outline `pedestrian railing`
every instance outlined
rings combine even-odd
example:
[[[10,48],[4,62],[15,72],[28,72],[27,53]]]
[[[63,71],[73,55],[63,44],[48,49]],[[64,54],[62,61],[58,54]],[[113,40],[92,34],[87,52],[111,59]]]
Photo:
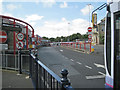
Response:
[[[91,52],[91,43],[79,43],[73,42],[75,43],[63,43],[60,45],[64,47],[71,48],[81,50],[87,52]]]
[[[20,70],[20,66],[21,66],[21,69],[22,71],[21,72],[25,72],[25,73],[27,72],[27,73],[29,72],[29,55],[26,54],[21,54],[21,56],[19,56],[19,54],[15,54],[15,55],[13,54],[12,53],[10,54],[10,53],[8,54],[8,53],[1,53],[0,56],[2,60],[2,67],[3,69],[8,69],[8,70],[15,70],[15,71],[19,71]],[[20,57],[21,57],[21,60],[20,60]],[[20,62],[21,61],[21,62]]]
[[[52,71],[46,66],[42,63],[41,63],[39,59],[32,54],[30,54],[30,77],[31,77],[33,82],[36,89],[40,88],[43,89],[47,89],[45,88],[52,90],[56,90],[60,89],[63,90],[67,90],[71,89],[72,90],[72,88],[68,79],[67,78],[68,71],[65,69],[64,68],[61,72],[62,78],[61,78]]]
[[[19,72],[19,74],[22,74],[23,72],[29,74],[29,75],[32,80],[33,84],[35,88],[35,90],[42,89],[58,90],[67,90],[72,89],[70,90],[74,89],[72,88],[70,83],[68,79],[67,78],[68,71],[65,69],[62,70],[61,73],[62,78],[61,78],[57,75],[55,73],[42,63],[40,61],[34,53],[27,54],[23,54],[19,52],[18,53],[14,55],[15,54],[2,53],[1,52],[0,57],[2,57],[2,67],[3,69],[14,70]]]

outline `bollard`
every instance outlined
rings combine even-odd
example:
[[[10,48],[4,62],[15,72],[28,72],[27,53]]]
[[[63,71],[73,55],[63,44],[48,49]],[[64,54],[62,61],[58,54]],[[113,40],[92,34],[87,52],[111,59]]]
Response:
[[[62,77],[61,80],[62,88],[64,88],[68,86],[70,86],[71,83],[69,81],[67,77],[68,73],[68,70],[66,69],[62,69],[61,73]]]

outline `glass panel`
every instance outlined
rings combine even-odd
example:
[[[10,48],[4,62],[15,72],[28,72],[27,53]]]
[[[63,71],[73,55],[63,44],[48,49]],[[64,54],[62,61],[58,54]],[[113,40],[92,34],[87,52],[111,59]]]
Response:
[[[111,76],[111,13],[109,11],[107,15],[106,29],[106,53],[107,67],[108,71]]]

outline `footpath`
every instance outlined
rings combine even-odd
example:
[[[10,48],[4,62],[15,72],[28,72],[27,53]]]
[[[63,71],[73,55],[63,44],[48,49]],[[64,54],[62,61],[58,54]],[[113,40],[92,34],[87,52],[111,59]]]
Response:
[[[17,90],[19,89],[20,90],[24,89],[22,90],[26,89],[30,90],[28,89],[33,90],[34,90],[32,83],[32,81],[29,77],[28,75],[24,74],[18,74],[18,72],[17,71],[7,70],[2,69],[2,90],[11,90],[16,89],[14,90],[18,89]]]

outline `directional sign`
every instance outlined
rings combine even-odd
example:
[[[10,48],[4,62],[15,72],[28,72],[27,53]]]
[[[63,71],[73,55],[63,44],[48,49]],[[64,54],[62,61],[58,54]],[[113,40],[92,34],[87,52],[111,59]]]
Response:
[[[90,27],[88,27],[88,32],[92,32],[92,28]]]
[[[22,41],[24,38],[24,34],[22,33],[18,33],[17,35],[17,39],[20,41]]]
[[[24,47],[24,43],[22,41],[18,41],[16,44],[17,49],[22,49]]]
[[[0,43],[5,43],[7,39],[7,35],[5,31],[0,31]]]

